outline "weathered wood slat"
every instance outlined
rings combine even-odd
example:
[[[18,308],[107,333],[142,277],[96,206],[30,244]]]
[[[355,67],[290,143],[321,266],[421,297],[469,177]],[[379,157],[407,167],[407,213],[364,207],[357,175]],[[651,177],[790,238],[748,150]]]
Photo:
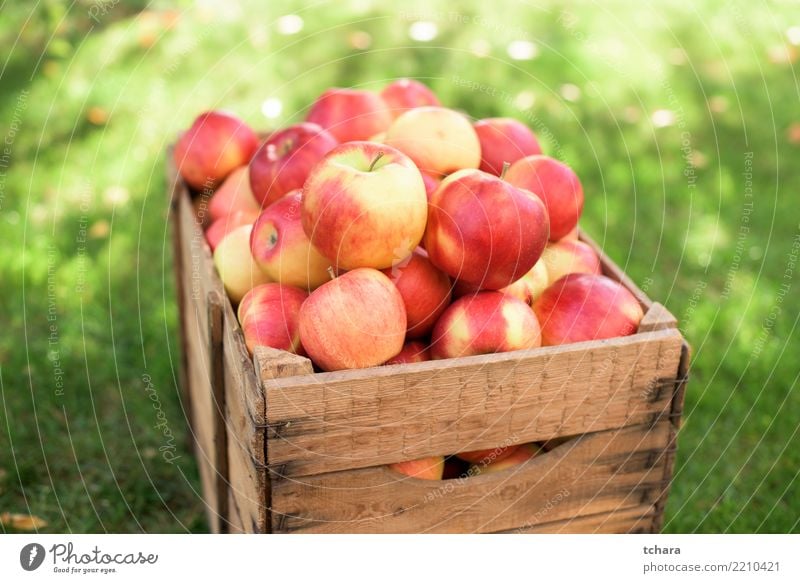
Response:
[[[656,511],[652,504],[643,504],[628,508],[619,508],[606,512],[585,516],[578,516],[564,520],[544,523],[529,527],[502,532],[502,534],[614,534],[637,533],[648,533]]]
[[[672,387],[679,360],[681,337],[677,330],[666,330],[593,343],[573,345],[449,360],[445,370],[439,361],[364,370],[319,374],[265,382],[267,401],[267,434],[268,466],[276,475],[294,477],[383,464],[467,450],[494,448],[506,442],[538,441],[643,423],[670,410],[671,394],[657,388],[666,381]]]
[[[653,426],[643,425],[578,437],[518,467],[492,474],[445,481],[428,481],[405,477],[384,467],[353,470],[303,478],[273,482],[272,501],[273,532],[394,532],[489,532],[530,527],[547,522],[655,503],[662,486],[665,459],[662,454],[669,438],[670,422],[662,421]]]

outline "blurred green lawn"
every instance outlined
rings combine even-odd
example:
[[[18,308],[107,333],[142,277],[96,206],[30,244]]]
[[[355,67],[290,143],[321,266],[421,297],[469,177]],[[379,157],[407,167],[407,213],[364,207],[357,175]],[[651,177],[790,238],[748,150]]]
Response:
[[[523,119],[538,132],[549,152],[576,167],[588,197],[582,224],[646,291],[676,314],[695,351],[678,459],[665,528],[669,532],[798,532],[800,447],[798,436],[797,281],[800,116],[797,71],[800,16],[790,3],[709,2],[646,3],[463,3],[346,1],[315,4],[213,1],[179,3],[53,1],[0,3],[0,131],[5,141],[0,147],[0,326],[0,511],[36,515],[49,523],[43,531],[177,532],[206,529],[195,465],[188,450],[184,418],[177,396],[177,319],[164,178],[164,147],[202,110],[222,107],[235,111],[259,129],[298,121],[311,100],[329,85],[377,88],[390,79],[410,75],[430,84],[445,103],[479,117],[502,115]],[[158,427],[156,401],[176,438],[170,443]],[[166,464],[161,452],[173,444],[178,460]]]

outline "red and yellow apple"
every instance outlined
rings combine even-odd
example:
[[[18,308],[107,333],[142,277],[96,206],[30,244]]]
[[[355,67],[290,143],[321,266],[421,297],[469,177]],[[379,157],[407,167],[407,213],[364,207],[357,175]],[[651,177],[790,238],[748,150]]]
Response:
[[[590,274],[569,274],[550,285],[534,303],[533,308],[540,323],[542,332],[542,344],[547,346],[618,337],[635,333],[643,314],[640,304],[630,291],[618,283],[602,275]]]
[[[251,255],[250,246],[251,225],[243,225],[233,230],[218,243],[213,255],[213,260],[226,291],[232,302],[238,303],[250,289],[261,284],[267,283],[271,280],[260,268]]]
[[[340,142],[367,140],[371,137],[387,130],[392,120],[391,114],[381,96],[370,91],[344,88],[331,88],[326,91],[315,101],[306,117],[306,121],[317,124],[327,130]]]
[[[235,169],[247,164],[258,146],[258,139],[254,131],[240,119],[228,113],[220,111],[211,111],[202,114],[196,118],[191,127],[180,136],[173,153],[174,162],[184,180],[193,188],[198,190],[215,187]]]
[[[506,446],[502,446],[491,449],[477,450],[457,454],[457,457],[472,464],[487,464],[499,461],[512,455],[519,446],[517,445],[510,445]]]
[[[431,457],[390,464],[387,466],[393,470],[407,476],[419,479],[430,480],[442,480],[445,462],[443,455]]]
[[[601,273],[601,266],[599,258],[593,249],[585,243],[578,241],[564,239],[548,244],[542,254],[541,260],[546,267],[548,279],[548,285],[553,283],[565,275],[572,273],[582,273],[597,274]]]
[[[446,175],[463,168],[478,168],[481,160],[480,145],[477,135],[468,119],[462,114],[447,108],[431,106],[413,108],[405,112],[394,121],[386,132],[385,143],[407,154],[422,171],[435,175]]]
[[[211,222],[238,212],[257,213],[261,212],[261,205],[255,199],[250,188],[249,175],[249,167],[245,165],[234,170],[224,181],[214,193],[208,203],[208,212]]]
[[[541,346],[541,335],[539,323],[530,306],[517,299],[498,292],[484,291],[475,295],[462,297],[454,302],[448,307],[434,326],[431,339],[431,354],[434,359],[450,358],[533,348]]]
[[[507,457],[484,464],[480,463],[471,466],[470,471],[472,475],[488,474],[503,471],[520,465],[542,453],[541,448],[534,443],[528,443],[519,446]]]
[[[407,110],[423,106],[440,106],[440,102],[432,90],[422,83],[418,81],[404,78],[391,82],[382,90],[380,94],[395,119]]]
[[[388,277],[379,271],[367,268],[359,268],[348,272],[324,284],[312,292],[301,308],[299,321],[301,341],[309,357],[323,370],[330,371],[376,366],[385,362],[399,353],[403,347],[407,322],[402,296]]]
[[[301,123],[286,128],[271,135],[256,152],[250,163],[250,184],[253,195],[260,205],[268,206],[289,192],[302,187],[313,166],[338,144],[337,140],[328,132],[315,123]]]
[[[452,277],[478,289],[499,289],[508,286],[531,270],[539,258],[548,239],[548,220],[545,207],[539,198],[496,177],[478,170],[461,170],[445,178],[434,193],[429,206],[428,227],[425,234],[425,247],[433,264]]]
[[[514,162],[505,174],[505,180],[518,187],[531,191],[542,199],[547,209],[550,222],[550,241],[556,241],[568,235],[576,226],[581,215],[584,202],[584,195],[581,183],[574,171],[564,163],[545,155],[532,155]]]
[[[251,234],[250,247],[253,257],[266,275],[276,282],[311,290],[330,280],[329,270],[332,266],[331,261],[321,254],[311,243],[304,231],[301,219],[302,195],[301,190],[295,190],[267,207],[256,220]]]
[[[259,211],[236,211],[230,215],[221,217],[217,219],[209,225],[205,232],[205,238],[213,254],[220,241],[232,231],[238,227],[245,225],[252,225],[258,217]]]
[[[386,365],[397,364],[405,364],[422,362],[431,360],[429,349],[425,343],[418,341],[409,341],[404,344],[402,349],[397,355],[386,361]]]
[[[348,270],[360,267],[387,268],[402,261],[412,253],[419,243],[424,233],[427,219],[427,199],[421,174],[409,158],[394,148],[369,142],[350,142],[338,146],[314,167],[303,188],[302,222],[307,236],[319,251],[334,262],[337,268]]]
[[[530,305],[534,302],[549,285],[548,272],[543,260],[540,258],[531,270],[509,286],[508,286],[497,291],[521,300]]]
[[[246,293],[238,306],[238,316],[248,350],[252,356],[256,346],[261,345],[291,352],[303,354],[298,325],[300,308],[308,295],[305,291],[295,287],[273,283],[267,283],[255,287]]]
[[[438,187],[442,180],[424,172],[421,173],[425,187],[427,199],[430,200],[433,194]]]
[[[406,308],[408,324],[407,338],[420,338],[428,335],[439,317],[451,302],[451,285],[450,278],[431,263],[426,252],[418,248],[410,257],[394,266],[383,271],[393,282],[400,292]]]
[[[487,118],[474,123],[474,128],[479,138],[481,149],[481,159],[480,169],[486,172],[497,176],[501,175],[505,163],[511,164],[526,156],[541,154],[542,150],[534,133],[524,124],[514,119],[508,118]]]

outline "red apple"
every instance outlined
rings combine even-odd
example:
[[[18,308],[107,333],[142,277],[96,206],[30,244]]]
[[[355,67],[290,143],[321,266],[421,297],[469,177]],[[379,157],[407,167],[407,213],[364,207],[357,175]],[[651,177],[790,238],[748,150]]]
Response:
[[[431,360],[430,352],[425,343],[418,341],[411,341],[405,343],[401,351],[396,355],[384,363],[388,365],[395,364],[402,364],[422,362]]]
[[[390,111],[393,117],[397,117],[409,109],[424,106],[439,106],[440,102],[432,90],[422,83],[418,81],[410,79],[399,79],[390,83],[382,90],[380,94]]]
[[[476,133],[468,119],[463,115],[453,110],[441,107],[426,106],[408,110],[397,118],[387,130],[385,143],[405,153],[414,161],[421,171],[436,175],[449,174],[457,170],[467,168],[477,168],[480,164],[480,144]]]
[[[442,180],[438,178],[424,172],[421,173],[425,187],[426,195],[429,201],[431,199],[433,194],[438,187]]]
[[[451,283],[449,277],[433,265],[429,260],[425,250],[417,249],[409,258],[391,268],[382,271],[389,276],[400,292],[406,308],[408,324],[407,338],[419,338],[429,334],[438,318],[451,302]]]
[[[308,294],[301,289],[276,283],[267,283],[255,287],[246,293],[239,305],[238,316],[249,352],[252,355],[256,346],[262,345],[290,352],[303,354],[298,325],[300,309]]]
[[[408,157],[391,147],[367,142],[349,142],[334,149],[313,169],[303,188],[302,222],[306,233],[313,244],[322,254],[334,261],[337,268],[352,269],[359,267],[387,268],[403,260],[411,254],[422,238],[427,220],[427,200],[423,181],[419,171]]]
[[[233,230],[219,242],[214,251],[213,260],[228,295],[233,303],[238,303],[251,288],[270,281],[255,262],[252,257],[249,243],[252,225],[243,225]]]
[[[590,274],[570,274],[563,277],[547,288],[533,305],[533,309],[541,325],[543,346],[555,345],[625,336],[635,333],[643,314],[642,308],[631,292],[618,283],[602,275]]]
[[[251,214],[261,212],[261,206],[255,199],[250,189],[249,176],[249,167],[245,165],[234,170],[214,193],[208,204],[208,213],[212,222],[240,211]]]
[[[567,235],[576,227],[583,208],[584,196],[581,184],[576,174],[565,164],[547,156],[535,155],[523,158],[512,164],[505,175],[505,180],[514,185],[531,191],[543,200],[547,209],[550,222],[550,241],[556,241]]]
[[[529,305],[519,300],[498,292],[486,291],[472,296],[460,298],[450,305],[437,322],[432,333],[431,354],[434,359],[450,358],[533,348],[540,346],[541,336],[539,324]]]
[[[471,466],[470,471],[471,475],[494,473],[518,466],[542,453],[541,448],[534,443],[520,445],[513,453],[507,457],[484,464],[475,464]]]
[[[389,468],[404,475],[418,479],[431,480],[441,480],[443,476],[444,466],[445,461],[443,456],[432,457],[396,463],[387,465]]]
[[[250,163],[250,185],[255,199],[265,208],[289,192],[302,187],[313,166],[338,144],[337,140],[328,132],[315,123],[301,123],[289,127],[271,135],[258,149]]]
[[[387,276],[377,270],[366,268],[358,268],[322,285],[313,292],[302,306],[300,313],[300,334],[303,346],[310,357],[321,369],[328,371],[376,366],[385,362],[399,353],[403,346],[406,328],[406,315],[401,294]]]
[[[502,446],[492,449],[470,451],[457,454],[458,458],[473,464],[487,464],[499,461],[512,455],[519,446],[517,445],[510,445],[506,446]]]
[[[521,300],[530,305],[536,300],[547,287],[549,285],[547,269],[543,260],[541,258],[536,263],[532,269],[521,278],[510,285],[499,290],[502,293],[506,294]]]
[[[275,282],[311,290],[330,280],[329,270],[333,264],[315,248],[304,232],[301,219],[302,195],[301,190],[295,190],[269,206],[260,214],[253,227],[250,242],[251,253],[262,270]]]
[[[545,264],[548,277],[548,285],[553,283],[565,275],[572,273],[582,273],[597,274],[601,273],[601,266],[599,258],[593,249],[584,242],[563,239],[562,240],[548,244],[542,254],[541,261]]]
[[[480,289],[499,289],[509,285],[531,270],[539,258],[548,238],[548,219],[544,205],[537,197],[498,178],[478,170],[461,170],[444,179],[432,197],[429,210],[428,226],[425,236],[425,247],[433,264],[452,277]]]
[[[531,155],[541,154],[542,150],[534,133],[524,124],[514,119],[508,118],[490,118],[477,121],[474,126],[480,142],[482,159],[480,169],[488,173],[500,176],[505,162],[511,164],[522,158]]]
[[[314,102],[307,116],[306,121],[317,124],[327,130],[340,142],[367,140],[371,137],[387,130],[392,120],[391,114],[382,98],[377,94],[369,91],[352,89],[332,88],[326,91]]]
[[[205,230],[205,238],[212,252],[213,253],[220,241],[232,231],[238,227],[245,225],[252,225],[260,214],[256,211],[237,211],[232,214],[217,219]]]
[[[190,128],[181,135],[174,149],[173,159],[183,178],[193,188],[199,190],[213,188],[238,167],[247,164],[258,146],[258,139],[255,133],[240,119],[230,114],[219,111],[209,111],[198,116]]]

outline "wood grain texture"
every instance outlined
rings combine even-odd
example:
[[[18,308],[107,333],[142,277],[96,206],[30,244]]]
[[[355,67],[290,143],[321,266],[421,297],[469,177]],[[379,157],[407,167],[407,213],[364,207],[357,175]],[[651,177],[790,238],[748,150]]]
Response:
[[[660,388],[665,384],[673,387],[683,338],[673,329],[597,342],[387,367],[292,377],[264,382],[267,404],[267,462],[272,474],[290,478],[472,450],[493,448],[504,444],[546,440],[556,437],[594,432],[646,422],[669,411],[671,392]]]
[[[644,315],[639,325],[638,332],[649,332],[677,327],[677,320],[663,305],[657,302],[653,302],[650,307]]]
[[[210,459],[214,472],[214,484],[216,505],[210,520],[212,533],[227,533],[226,517],[228,513],[228,465],[225,398],[223,334],[223,298],[216,292],[209,292],[207,301],[208,311],[209,363],[210,367],[209,376],[211,383],[211,425],[213,454]]]
[[[623,508],[586,516],[578,516],[558,521],[544,523],[524,528],[504,531],[500,534],[607,534],[648,533],[656,511],[654,506],[649,504],[643,504],[638,506]]]
[[[662,421],[653,426],[642,425],[581,436],[519,466],[497,473],[444,481],[431,481],[409,478],[384,467],[353,470],[303,478],[273,482],[272,503],[272,532],[409,533],[413,532],[452,533],[491,532],[532,527],[541,524],[580,516],[611,512],[644,504],[652,506],[662,490],[665,458],[663,454],[669,440],[670,422]]]
[[[268,527],[266,505],[268,486],[265,465],[265,451],[264,430],[256,424],[255,419],[263,419],[264,413],[263,394],[241,331],[230,302],[226,302],[224,313],[224,376],[227,425],[227,435],[230,482],[228,492],[231,514],[230,526],[231,532],[265,532]]]

